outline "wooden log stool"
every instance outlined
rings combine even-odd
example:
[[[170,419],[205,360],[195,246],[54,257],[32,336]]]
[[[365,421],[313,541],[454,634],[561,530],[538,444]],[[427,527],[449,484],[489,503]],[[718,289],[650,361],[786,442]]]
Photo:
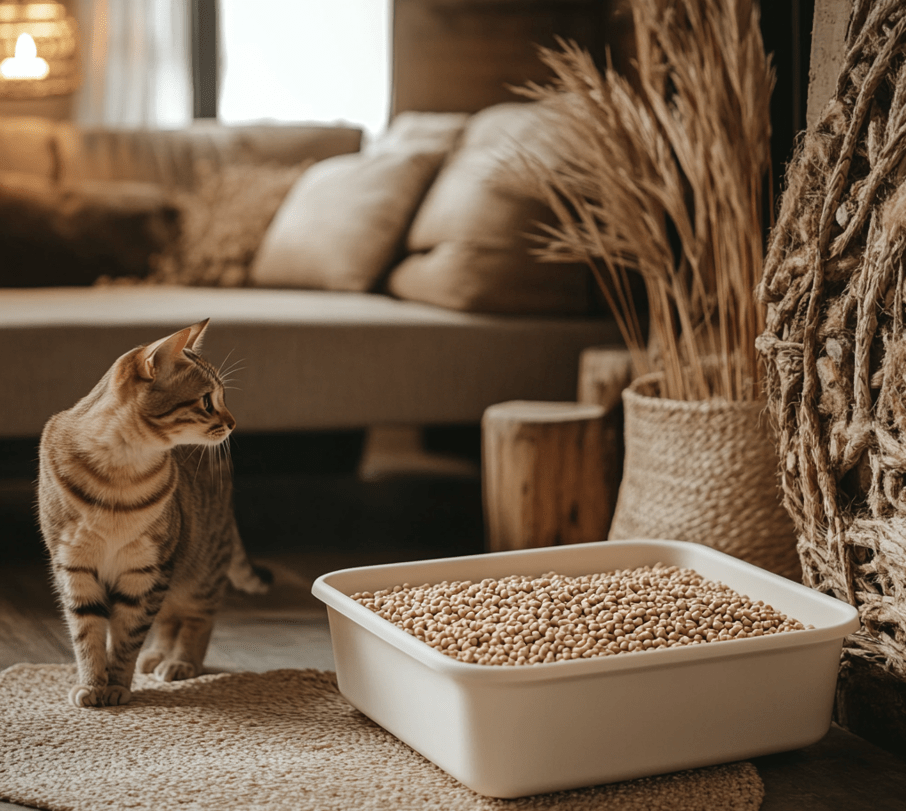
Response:
[[[605,540],[611,516],[611,504],[604,473],[603,418],[606,410],[600,405],[560,402],[511,401],[491,406],[485,410],[482,421],[483,488],[487,547],[493,551]]]

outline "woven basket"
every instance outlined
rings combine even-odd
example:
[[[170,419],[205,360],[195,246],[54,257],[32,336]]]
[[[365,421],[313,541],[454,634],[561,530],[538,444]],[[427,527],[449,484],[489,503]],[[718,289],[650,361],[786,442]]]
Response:
[[[645,538],[666,538],[705,544],[784,576],[799,580],[800,572],[793,525],[782,504],[778,487],[776,450],[770,430],[762,416],[764,402],[680,401],[659,398],[657,374],[638,378],[624,393],[625,466],[609,539]]]
[[[846,38],[846,52],[835,93],[818,122],[805,133],[787,172],[786,187],[767,257],[759,295],[768,306],[766,331],[756,342],[766,365],[769,410],[776,428],[784,499],[797,527],[805,583],[857,606],[864,627],[845,642],[846,657],[859,656],[906,680],[906,330],[906,30],[906,3],[856,0]]]

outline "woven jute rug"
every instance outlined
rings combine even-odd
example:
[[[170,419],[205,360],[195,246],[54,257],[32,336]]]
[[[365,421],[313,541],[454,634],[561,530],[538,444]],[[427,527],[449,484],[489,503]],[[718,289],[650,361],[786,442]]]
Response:
[[[338,692],[334,674],[315,670],[277,670],[266,673],[216,674],[167,685],[139,676],[130,705],[82,711],[68,706],[65,699],[75,671],[68,665],[16,665],[0,673],[0,799],[46,809],[232,809],[339,811],[380,809],[390,811],[489,811],[493,809],[549,809],[559,811],[694,811],[756,811],[761,805],[764,787],[752,763],[737,763],[610,785],[509,800],[490,799],[471,791],[351,707]]]

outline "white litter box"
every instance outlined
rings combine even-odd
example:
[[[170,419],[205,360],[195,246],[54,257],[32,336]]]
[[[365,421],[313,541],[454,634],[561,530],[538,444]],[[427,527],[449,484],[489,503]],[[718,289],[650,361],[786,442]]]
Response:
[[[704,546],[676,541],[612,541],[339,570],[319,577],[312,593],[327,604],[339,690],[352,705],[474,791],[487,796],[507,798],[601,784],[741,759],[801,747],[819,740],[829,729],[843,638],[860,627],[854,607]],[[555,572],[573,576],[658,564],[690,567],[708,579],[718,580],[755,601],[760,600],[814,628],[801,631],[594,658],[518,666],[470,664],[448,657],[351,599],[352,594],[408,583],[413,585]]]

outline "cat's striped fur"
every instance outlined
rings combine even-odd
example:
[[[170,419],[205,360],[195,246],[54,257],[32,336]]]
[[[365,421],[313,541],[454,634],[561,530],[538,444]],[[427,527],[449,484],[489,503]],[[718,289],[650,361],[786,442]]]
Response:
[[[223,382],[217,370],[197,354],[207,320],[122,355],[86,397],[48,421],[41,437],[38,501],[41,530],[50,555],[53,576],[72,639],[79,677],[69,701],[79,707],[128,703],[134,669],[153,673],[164,682],[200,674],[218,606],[228,580],[245,591],[259,592],[267,589],[246,558],[233,515],[231,477],[212,448],[227,438],[236,424],[225,404]]]

